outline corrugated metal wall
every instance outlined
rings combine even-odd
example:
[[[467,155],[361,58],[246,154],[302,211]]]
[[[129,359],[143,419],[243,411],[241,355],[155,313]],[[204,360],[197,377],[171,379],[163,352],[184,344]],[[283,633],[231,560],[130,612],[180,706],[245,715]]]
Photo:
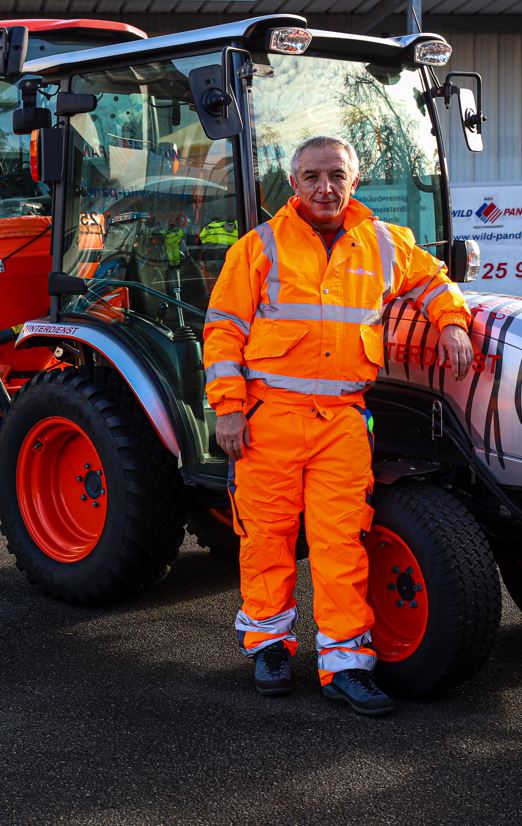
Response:
[[[487,117],[483,130],[484,149],[482,153],[472,153],[467,149],[460,123],[457,99],[453,101],[448,118],[442,101],[439,108],[448,157],[451,183],[489,182],[522,183],[522,33],[506,34],[453,34],[445,34],[454,49],[447,71],[465,70],[479,72],[483,79],[483,96],[482,107]],[[475,86],[468,78],[455,80],[460,85]],[[437,75],[442,82],[446,72],[438,68]]]

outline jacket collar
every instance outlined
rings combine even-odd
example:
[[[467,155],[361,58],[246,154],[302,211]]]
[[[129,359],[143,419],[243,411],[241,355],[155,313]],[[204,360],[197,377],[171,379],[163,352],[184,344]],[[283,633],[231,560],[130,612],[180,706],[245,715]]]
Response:
[[[375,220],[375,217],[371,209],[370,209],[354,198],[351,197],[345,215],[343,226],[347,232],[357,226],[366,219]],[[301,225],[303,229],[309,229],[310,225],[302,219],[297,210],[300,200],[298,196],[294,195],[288,201],[276,214],[274,217],[286,217]]]

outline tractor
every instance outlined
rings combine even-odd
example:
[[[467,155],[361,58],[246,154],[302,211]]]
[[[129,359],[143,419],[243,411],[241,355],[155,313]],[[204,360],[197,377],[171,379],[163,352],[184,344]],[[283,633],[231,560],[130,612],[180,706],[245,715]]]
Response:
[[[52,188],[52,266],[48,277],[49,314],[26,321],[16,341],[17,355],[44,348],[55,361],[9,397],[0,433],[0,518],[9,549],[32,583],[51,596],[79,604],[105,604],[154,584],[174,562],[187,529],[221,561],[238,554],[226,489],[227,459],[215,440],[215,413],[207,402],[202,357],[202,332],[209,296],[227,251],[234,239],[268,219],[289,197],[288,162],[296,143],[313,134],[338,134],[351,140],[361,160],[361,181],[356,196],[384,219],[411,226],[418,242],[447,263],[451,277],[469,288],[480,264],[476,244],[452,240],[450,193],[439,119],[439,105],[459,105],[465,137],[471,150],[482,148],[481,78],[475,75],[476,92],[455,85],[455,71],[439,81],[435,70],[446,63],[452,49],[443,37],[428,33],[382,38],[308,29],[305,18],[286,14],[266,16],[134,42],[30,60],[23,65],[22,106],[13,118],[18,129],[31,127],[31,169],[34,180]],[[472,315],[473,366],[466,380],[456,384],[447,365],[437,364],[436,332],[408,295],[383,305],[384,347],[379,378],[366,397],[376,423],[374,526],[365,539],[370,562],[369,598],[377,614],[373,633],[381,682],[403,697],[438,693],[475,675],[492,650],[501,617],[500,571],[513,598],[522,607],[519,534],[522,517],[522,300],[467,291]],[[55,99],[55,126],[39,123],[41,94]],[[295,553],[307,553],[303,534]]]

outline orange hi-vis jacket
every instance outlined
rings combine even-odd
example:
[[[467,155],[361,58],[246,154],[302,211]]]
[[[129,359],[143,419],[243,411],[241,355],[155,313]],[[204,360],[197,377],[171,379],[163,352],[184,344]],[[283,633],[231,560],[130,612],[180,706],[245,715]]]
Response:
[[[245,235],[231,247],[209,303],[204,332],[205,344],[204,358],[208,400],[219,416],[242,409],[248,393],[260,397],[284,397],[287,402],[314,399],[360,403],[365,390],[372,384],[383,361],[382,306],[399,295],[407,295],[438,330],[452,323],[467,329],[471,316],[460,289],[446,276],[447,268],[443,263],[416,246],[411,229],[380,222],[368,208],[351,198],[343,225],[329,254],[321,237],[296,211],[300,200],[295,195],[270,219]]]

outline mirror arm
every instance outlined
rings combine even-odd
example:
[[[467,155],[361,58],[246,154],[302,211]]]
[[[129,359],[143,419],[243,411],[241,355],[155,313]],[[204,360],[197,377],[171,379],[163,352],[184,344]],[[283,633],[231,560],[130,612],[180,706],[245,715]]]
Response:
[[[251,62],[251,54],[247,50],[231,46],[227,46],[222,50],[221,61],[224,91],[223,100],[223,117],[225,120],[228,116],[228,109],[231,102],[229,91],[229,56],[233,53],[245,54]]]

